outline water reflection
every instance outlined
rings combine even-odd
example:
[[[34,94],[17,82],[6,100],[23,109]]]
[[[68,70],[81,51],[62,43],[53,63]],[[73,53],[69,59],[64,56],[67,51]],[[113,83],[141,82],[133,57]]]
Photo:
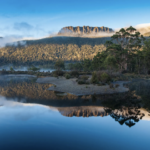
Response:
[[[0,71],[4,69],[7,71],[11,70],[10,69],[11,66],[15,71],[28,71],[28,67],[29,68],[32,66],[22,65],[16,65],[10,64],[8,65],[9,64],[0,66]],[[48,66],[35,65],[35,67],[40,68],[39,72],[46,72],[50,71],[51,72],[55,70],[53,65],[53,68],[51,64],[51,66],[47,65]]]
[[[93,95],[78,97],[70,94],[58,93],[51,91],[46,90],[53,85],[49,84],[40,84],[35,82],[36,78],[32,76],[18,76],[20,77],[12,76],[0,76],[0,95],[3,97],[0,97],[0,102],[1,108],[6,106],[13,107],[20,107],[21,111],[24,107],[28,108],[32,108],[30,111],[34,108],[38,108],[36,112],[41,112],[43,106],[47,110],[54,110],[59,112],[62,116],[69,117],[91,117],[93,116],[98,117],[103,117],[110,116],[121,125],[125,125],[131,127],[133,126],[141,120],[150,120],[150,116],[149,111],[142,107],[144,106],[143,100],[137,95],[133,92],[123,94],[113,95]],[[131,91],[134,91],[134,83],[130,85]],[[138,87],[136,91],[141,95],[141,91],[137,91],[141,88],[144,92],[143,88]],[[137,88],[137,81],[136,86]],[[149,94],[148,92],[145,93]]]

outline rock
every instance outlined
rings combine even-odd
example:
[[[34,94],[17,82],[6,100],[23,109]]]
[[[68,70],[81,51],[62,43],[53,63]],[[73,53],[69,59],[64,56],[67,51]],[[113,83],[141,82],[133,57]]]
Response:
[[[110,33],[114,32],[114,30],[110,28],[102,26],[103,27],[95,27],[85,26],[81,27],[77,26],[78,27],[69,26],[67,27],[65,27],[60,30],[58,34],[59,35],[67,33],[72,33],[81,34],[85,34],[96,33],[103,32]]]

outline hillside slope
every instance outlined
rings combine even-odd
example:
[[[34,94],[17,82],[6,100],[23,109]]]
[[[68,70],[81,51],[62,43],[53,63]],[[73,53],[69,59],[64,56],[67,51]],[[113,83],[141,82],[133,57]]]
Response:
[[[3,48],[0,48],[0,62],[1,64],[12,63],[37,63],[42,64],[57,60],[59,58],[60,58],[66,61],[80,61],[86,58],[92,59],[97,53],[102,51],[106,49],[105,48],[104,43],[111,38],[107,37],[103,38],[91,38],[71,37],[53,37],[51,38],[47,38],[38,40],[26,41],[26,45],[22,46],[21,45],[15,46],[7,46]]]

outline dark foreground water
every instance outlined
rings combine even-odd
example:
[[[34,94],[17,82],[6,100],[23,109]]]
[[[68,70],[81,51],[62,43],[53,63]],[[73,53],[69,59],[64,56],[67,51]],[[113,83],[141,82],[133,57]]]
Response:
[[[132,91],[136,90],[140,95],[144,95],[142,102],[135,93],[115,96],[96,96],[78,97],[71,95],[57,93],[45,90],[52,85],[48,84],[41,84],[35,83],[36,79],[29,77],[14,77],[0,76],[0,146],[0,150],[40,150],[61,149],[76,150],[80,149],[84,150],[96,150],[105,149],[122,150],[127,149],[146,150],[150,149],[149,143],[150,139],[150,128],[149,101],[148,102],[149,94],[148,90],[143,91],[143,88],[148,89],[149,85],[147,81],[136,81],[129,87]]]

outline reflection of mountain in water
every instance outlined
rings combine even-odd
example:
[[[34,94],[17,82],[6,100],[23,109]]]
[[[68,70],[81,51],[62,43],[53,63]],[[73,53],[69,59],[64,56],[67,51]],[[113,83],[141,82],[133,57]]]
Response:
[[[150,117],[148,112],[147,111],[140,108],[141,104],[141,101],[136,97],[138,96],[133,95],[130,92],[125,95],[114,95],[92,96],[86,96],[78,97],[70,94],[66,94],[60,93],[58,94],[52,91],[48,91],[47,89],[52,85],[50,84],[43,84],[35,83],[35,79],[33,78],[25,78],[21,79],[12,78],[11,76],[11,80],[9,77],[5,78],[0,77],[0,95],[8,98],[17,98],[18,102],[19,100],[21,103],[23,98],[25,103],[35,103],[53,107],[59,111],[63,116],[71,117],[75,116],[76,117],[84,117],[99,116],[104,117],[109,115],[122,125],[125,124],[130,127],[136,124],[139,120],[143,119],[150,120]],[[146,113],[146,119],[145,117],[144,119],[145,115]]]
[[[100,117],[107,116],[108,114],[104,109],[104,107],[100,107],[99,105],[99,107],[95,106],[82,106],[78,107],[70,107],[58,108],[59,112],[64,116],[71,117],[75,116],[78,117],[83,117],[98,116],[102,116]]]
[[[129,108],[131,107],[121,107],[123,108],[113,110],[109,108],[93,106],[81,106],[79,107],[61,107],[57,108],[62,115],[64,116],[71,117],[75,116],[76,117],[89,117],[93,116],[98,117],[98,116],[103,117],[110,115],[111,117],[115,119],[115,121],[119,122],[120,124],[121,125],[125,124],[130,127],[134,125],[135,125],[135,123],[142,119],[145,115],[142,110],[135,107]],[[149,118],[150,120],[150,115]]]

